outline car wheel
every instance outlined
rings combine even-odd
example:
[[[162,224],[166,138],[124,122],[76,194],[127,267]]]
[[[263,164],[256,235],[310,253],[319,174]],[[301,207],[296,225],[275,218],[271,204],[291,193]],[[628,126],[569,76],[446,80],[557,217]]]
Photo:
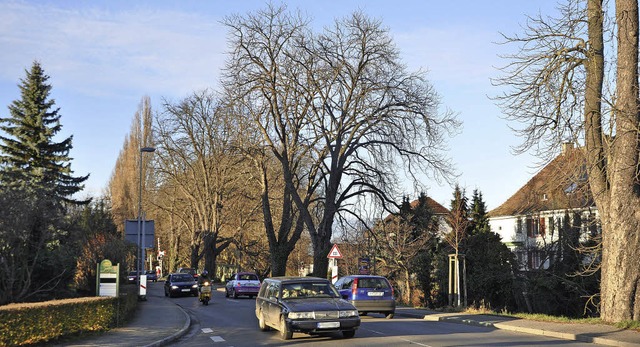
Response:
[[[260,330],[263,331],[269,331],[270,329],[266,324],[266,323],[264,319],[264,315],[261,313],[260,313],[258,321]]]
[[[286,340],[288,340],[292,338],[293,333],[288,327],[284,318],[284,317],[281,316],[280,321],[280,325],[279,330],[281,339]]]
[[[168,295],[166,288],[165,287],[164,294],[166,298]]]
[[[225,287],[225,297],[228,298],[229,297],[229,293],[227,289]]]
[[[353,338],[355,335],[355,330],[349,330],[347,331],[342,331],[342,334],[344,338]]]
[[[385,318],[388,319],[392,319],[394,316],[394,312],[386,312],[385,314]]]
[[[233,289],[233,295],[232,295],[234,299],[237,299],[238,298],[237,291],[236,293],[235,289]]]

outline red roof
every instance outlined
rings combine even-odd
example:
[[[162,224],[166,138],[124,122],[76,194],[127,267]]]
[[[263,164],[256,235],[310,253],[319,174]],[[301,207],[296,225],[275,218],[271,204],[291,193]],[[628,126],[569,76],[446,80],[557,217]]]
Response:
[[[587,172],[582,148],[570,148],[555,158],[541,170],[503,204],[488,213],[492,217],[530,214],[544,211],[582,208],[595,206],[589,189]]]

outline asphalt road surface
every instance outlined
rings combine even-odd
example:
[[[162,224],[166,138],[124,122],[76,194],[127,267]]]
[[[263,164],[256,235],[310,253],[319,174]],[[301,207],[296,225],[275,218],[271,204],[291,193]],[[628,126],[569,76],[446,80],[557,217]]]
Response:
[[[194,297],[167,298],[163,296],[162,281],[149,286],[150,294],[161,296],[158,300],[170,300],[179,305],[191,316],[192,324],[189,332],[177,341],[172,342],[172,346],[205,346],[228,347],[255,346],[316,346],[339,347],[364,346],[372,347],[379,346],[420,346],[424,347],[457,346],[595,346],[592,344],[563,340],[528,334],[522,334],[490,328],[451,323],[425,321],[420,319],[397,316],[389,321],[381,315],[371,314],[367,316],[361,316],[362,323],[354,338],[345,339],[339,334],[316,336],[294,333],[293,339],[285,341],[279,338],[277,331],[262,332],[258,328],[258,323],[254,313],[255,299],[241,296],[237,299],[225,298],[223,291],[213,291],[212,301],[205,307]]]

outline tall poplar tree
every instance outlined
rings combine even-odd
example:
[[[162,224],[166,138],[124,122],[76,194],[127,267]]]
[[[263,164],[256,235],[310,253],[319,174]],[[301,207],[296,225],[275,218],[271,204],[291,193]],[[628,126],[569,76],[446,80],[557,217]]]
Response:
[[[10,116],[6,118],[0,118],[0,128],[4,134],[0,135],[0,182],[6,186],[29,186],[33,188],[41,188],[56,201],[62,201],[78,203],[84,203],[89,202],[73,200],[72,196],[84,188],[83,184],[89,176],[74,177],[71,168],[69,153],[72,147],[72,135],[59,142],[55,142],[54,137],[62,128],[60,120],[59,108],[55,108],[55,101],[49,98],[52,86],[47,83],[49,77],[44,72],[39,62],[35,61],[19,85],[22,97],[9,105]]]

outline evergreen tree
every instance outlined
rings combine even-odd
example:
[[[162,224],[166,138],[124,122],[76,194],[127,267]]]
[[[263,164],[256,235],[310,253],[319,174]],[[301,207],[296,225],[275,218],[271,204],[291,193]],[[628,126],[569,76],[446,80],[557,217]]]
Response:
[[[486,205],[483,199],[482,193],[479,190],[475,189],[473,193],[471,209],[470,213],[471,215],[471,234],[475,234],[490,231],[489,218],[488,220]]]
[[[468,299],[471,306],[490,308],[495,310],[512,309],[514,305],[512,291],[512,284],[516,261],[514,255],[502,241],[500,235],[491,231],[489,223],[485,204],[481,192],[474,190],[470,212],[471,221],[470,236],[464,240],[464,247],[467,261]]]
[[[54,108],[56,102],[48,97],[52,87],[47,82],[49,78],[38,62],[34,62],[30,71],[26,71],[26,78],[21,80],[19,87],[21,91],[21,99],[13,101],[9,106],[10,116],[6,118],[0,118],[0,128],[6,135],[0,137],[0,182],[7,186],[29,186],[42,191],[53,198],[52,201],[64,201],[78,203],[85,203],[89,201],[78,201],[71,199],[72,195],[80,191],[85,187],[81,184],[87,180],[89,176],[74,177],[71,170],[69,152],[72,147],[72,135],[60,142],[54,142],[54,137],[62,128],[60,121],[59,108]]]

